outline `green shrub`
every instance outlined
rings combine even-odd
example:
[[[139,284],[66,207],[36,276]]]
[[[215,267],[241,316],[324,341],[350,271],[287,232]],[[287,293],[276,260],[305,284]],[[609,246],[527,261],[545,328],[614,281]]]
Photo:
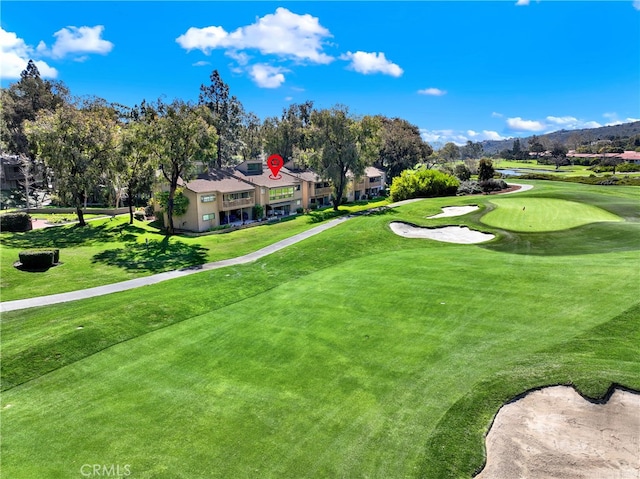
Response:
[[[479,182],[479,186],[481,187],[483,192],[501,191],[502,190],[508,188],[507,184],[504,180],[491,178],[487,180]]]
[[[149,205],[144,208],[144,213],[146,217],[151,217],[155,215],[154,207],[153,205]]]
[[[0,215],[0,231],[19,232],[23,232],[28,231],[32,229],[31,218],[27,213],[8,213],[10,214]]]
[[[56,255],[59,259],[59,250],[30,250],[26,251],[19,252],[19,259],[24,269],[31,270],[35,270],[48,269],[56,263]]]
[[[459,185],[458,179],[451,175],[435,170],[405,170],[399,176],[394,178],[390,189],[390,193],[392,201],[401,201],[406,199],[422,197],[434,197],[455,195]]]
[[[471,177],[471,172],[469,168],[464,164],[457,164],[454,169],[454,173],[457,178],[462,181],[468,181]]]
[[[492,161],[486,158],[480,160],[478,168],[478,181],[481,182],[489,180],[493,177],[495,173]]]
[[[461,196],[465,195],[469,195],[478,194],[482,193],[482,189],[477,181],[462,181],[459,186],[457,191],[457,195]]]

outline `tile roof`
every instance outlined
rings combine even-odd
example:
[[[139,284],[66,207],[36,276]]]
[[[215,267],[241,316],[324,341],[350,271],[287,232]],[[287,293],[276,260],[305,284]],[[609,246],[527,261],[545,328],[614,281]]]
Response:
[[[186,183],[182,182],[185,187],[196,193],[203,193],[214,192],[227,193],[253,190],[255,186],[247,182],[232,176],[225,172],[216,170],[210,173],[198,175],[197,178]]]
[[[235,171],[234,176],[243,180],[244,181],[249,182],[256,185],[270,188],[274,188],[286,186],[292,186],[300,183],[300,180],[290,173],[290,171],[283,167],[280,171],[278,180],[271,177],[271,171],[268,170],[259,175],[246,175],[240,171]]]

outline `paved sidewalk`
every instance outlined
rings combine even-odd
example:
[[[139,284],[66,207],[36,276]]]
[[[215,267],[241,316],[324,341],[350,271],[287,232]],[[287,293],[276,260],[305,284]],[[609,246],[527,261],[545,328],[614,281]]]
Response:
[[[173,271],[166,272],[107,285],[64,293],[4,302],[0,302],[0,313],[79,300],[123,291],[157,283],[168,280],[181,277],[199,272],[212,270],[234,265],[250,263],[329,229],[351,218],[369,213],[373,210],[366,210],[358,213],[351,214],[330,220],[306,231],[280,241],[256,251],[242,256]],[[424,199],[417,198],[398,202],[387,205],[384,209],[399,206]],[[524,191],[532,187],[528,185],[516,185],[521,187],[518,191]]]
[[[329,221],[251,253],[237,257],[205,264],[134,279],[102,286],[70,292],[32,298],[4,302],[0,303],[0,312],[5,312],[72,301],[119,292],[172,279],[181,277],[199,272],[217,269],[229,266],[250,263],[329,229],[357,215],[346,215]]]

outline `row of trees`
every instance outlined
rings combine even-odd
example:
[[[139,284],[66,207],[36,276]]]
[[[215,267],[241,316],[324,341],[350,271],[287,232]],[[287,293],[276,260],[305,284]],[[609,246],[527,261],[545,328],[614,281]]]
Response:
[[[201,85],[197,104],[180,100],[147,102],[131,107],[109,103],[99,98],[74,99],[62,83],[43,80],[34,63],[30,61],[20,80],[1,92],[2,111],[0,127],[0,150],[20,155],[34,168],[49,170],[59,201],[76,208],[80,225],[85,225],[82,210],[95,190],[107,190],[116,205],[122,192],[126,191],[132,222],[135,198],[150,194],[156,171],[160,171],[169,186],[167,209],[169,219],[168,232],[174,232],[172,212],[179,179],[189,180],[200,169],[224,168],[263,154],[279,153],[286,161],[293,161],[301,168],[311,167],[334,185],[333,203],[335,210],[341,204],[347,181],[347,171],[360,176],[368,165],[375,165],[385,169],[391,179],[407,168],[434,160],[434,151],[421,137],[417,127],[402,119],[379,116],[354,116],[345,105],[327,109],[315,109],[312,101],[286,107],[280,116],[268,117],[262,123],[255,114],[245,111],[240,101],[231,94],[217,71],[212,72],[209,85]]]

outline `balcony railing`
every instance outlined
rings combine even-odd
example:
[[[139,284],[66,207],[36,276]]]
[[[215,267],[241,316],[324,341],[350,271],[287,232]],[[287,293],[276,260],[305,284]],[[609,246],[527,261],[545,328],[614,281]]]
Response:
[[[315,196],[323,196],[328,195],[332,193],[332,188],[330,187],[327,187],[323,188],[315,188]]]
[[[254,198],[242,198],[240,199],[223,201],[223,209],[242,207],[249,206],[253,206],[254,204]]]

